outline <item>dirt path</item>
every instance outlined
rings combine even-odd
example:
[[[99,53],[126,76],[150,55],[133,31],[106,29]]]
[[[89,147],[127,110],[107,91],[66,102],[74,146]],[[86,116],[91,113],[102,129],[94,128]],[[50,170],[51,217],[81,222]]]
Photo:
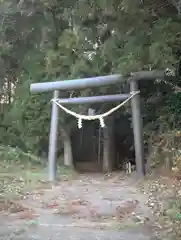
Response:
[[[104,175],[80,175],[77,180],[69,181],[60,183],[50,189],[38,191],[30,194],[23,200],[16,205],[15,213],[8,214],[4,213],[0,213],[0,239],[7,240],[41,240],[58,240],[62,239],[83,240],[103,239],[107,240],[111,239],[144,240],[150,240],[157,239],[152,236],[152,232],[150,227],[153,220],[150,210],[146,205],[147,195],[141,194],[136,188],[134,179],[122,176],[116,177],[110,177],[106,179]],[[23,207],[22,212],[19,206]]]

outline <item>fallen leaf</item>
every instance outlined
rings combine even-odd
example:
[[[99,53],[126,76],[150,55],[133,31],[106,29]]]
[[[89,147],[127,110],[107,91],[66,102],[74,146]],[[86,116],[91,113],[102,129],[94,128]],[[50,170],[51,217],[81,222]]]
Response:
[[[47,204],[46,207],[52,209],[52,208],[56,208],[60,205],[57,203],[53,203],[55,204]]]
[[[70,203],[73,205],[80,205],[85,206],[90,205],[90,202],[84,200],[78,199],[76,200],[74,200]]]

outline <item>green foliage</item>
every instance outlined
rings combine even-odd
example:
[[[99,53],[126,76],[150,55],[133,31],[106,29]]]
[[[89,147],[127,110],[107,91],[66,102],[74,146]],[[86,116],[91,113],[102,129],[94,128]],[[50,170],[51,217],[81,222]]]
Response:
[[[11,0],[0,2],[1,9],[0,16],[2,23],[0,30],[1,41],[0,46],[0,87],[4,86],[1,99],[3,99],[1,111],[2,120],[0,126],[0,143],[6,145],[17,146],[24,151],[40,155],[47,151],[48,143],[50,116],[50,106],[51,94],[31,95],[29,91],[29,86],[33,82],[51,81],[57,79],[67,79],[97,75],[103,75],[111,73],[124,73],[146,69],[163,68],[173,66],[178,60],[181,38],[180,21],[176,11],[171,13],[166,6],[163,11],[156,9],[150,9],[149,3],[142,5],[140,1],[114,0],[108,1],[104,0],[94,1],[49,1],[45,0],[33,1],[22,1],[18,4]],[[170,88],[165,97],[166,101],[160,105],[156,111],[157,103],[151,106],[152,111],[147,114],[145,125],[160,119],[160,117],[172,114],[179,125],[180,111],[180,97],[170,94],[173,90]],[[96,94],[106,94],[120,91],[123,86],[119,85],[112,87],[102,87],[98,89],[87,89],[83,91],[73,91],[74,96],[88,96]],[[149,84],[143,89],[145,100],[156,92],[162,95],[165,90],[158,85]],[[75,120],[65,114],[61,113],[61,128],[70,129],[75,126]],[[88,107],[75,106],[73,110],[84,113]],[[69,97],[71,92],[63,92],[62,97]],[[14,84],[15,90],[10,89],[10,83]],[[144,104],[146,109],[148,104]]]
[[[9,164],[13,163],[27,165],[27,166],[32,164],[32,163],[36,165],[43,166],[44,164],[43,160],[39,158],[32,154],[23,152],[20,148],[13,148],[9,146],[0,146],[0,159],[4,161],[4,163],[8,165]]]
[[[179,128],[181,121],[181,93],[176,93],[178,94],[173,94],[168,98],[167,103],[166,101],[167,106],[166,110],[168,114],[169,117],[170,115],[170,119],[168,118],[170,126],[172,126],[172,128]]]

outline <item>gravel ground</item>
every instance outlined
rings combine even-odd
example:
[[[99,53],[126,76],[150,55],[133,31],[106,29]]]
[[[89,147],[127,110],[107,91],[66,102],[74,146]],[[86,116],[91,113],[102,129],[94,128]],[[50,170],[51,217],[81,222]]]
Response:
[[[0,239],[5,240],[41,240],[51,240],[65,239],[80,240],[103,239],[107,240],[111,239],[146,240],[155,240],[151,226],[151,224],[154,220],[150,210],[146,204],[148,200],[148,196],[138,191],[133,178],[121,175],[105,177],[105,175],[97,174],[88,175],[80,175],[78,179],[59,183],[49,189],[43,190],[38,190],[28,194],[24,200],[14,203],[14,207],[11,209],[11,213],[1,212],[0,217]]]

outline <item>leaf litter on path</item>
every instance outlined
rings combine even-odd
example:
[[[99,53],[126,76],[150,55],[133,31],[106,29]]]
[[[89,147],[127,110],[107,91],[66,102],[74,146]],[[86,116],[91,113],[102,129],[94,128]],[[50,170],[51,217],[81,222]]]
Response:
[[[131,228],[136,227],[140,224],[144,224],[143,218],[147,217],[147,213],[143,213],[144,217],[140,216],[137,212],[137,207],[141,207],[142,211],[143,211],[142,206],[145,199],[141,201],[137,200],[136,191],[132,191],[134,186],[130,186],[126,178],[120,180],[119,184],[112,183],[112,181],[106,181],[102,175],[93,178],[91,176],[81,176],[79,181],[77,180],[69,182],[60,182],[52,189],[45,190],[37,197],[33,197],[38,193],[35,193],[26,199],[22,200],[27,206],[32,207],[32,200],[35,207],[33,212],[26,212],[19,217],[23,220],[32,221],[37,221],[38,226],[51,227],[51,223],[55,227],[68,227],[66,228],[75,227],[79,228],[81,227],[94,229],[95,228],[111,228],[116,230],[118,228]],[[109,205],[107,205],[108,201],[108,195],[112,195],[115,200]],[[121,195],[124,201],[120,200]],[[52,223],[48,222],[50,218]],[[65,220],[70,222],[64,223]],[[143,198],[141,194],[139,198]]]

